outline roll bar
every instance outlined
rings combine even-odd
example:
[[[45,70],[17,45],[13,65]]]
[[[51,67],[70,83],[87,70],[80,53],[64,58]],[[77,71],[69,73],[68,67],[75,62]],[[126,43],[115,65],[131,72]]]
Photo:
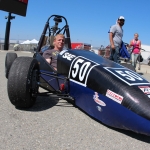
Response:
[[[70,35],[69,26],[67,22],[67,20],[64,16],[56,15],[51,15],[48,19],[45,25],[44,29],[42,33],[38,44],[37,49],[37,50],[35,51],[40,52],[42,45],[42,44],[44,40],[44,38],[48,29],[49,33],[49,36],[54,35],[54,36],[58,34],[63,31],[64,31],[63,34],[67,33],[66,34],[66,37],[65,35],[67,46],[68,44],[68,48],[71,49],[71,42]],[[65,22],[64,28],[63,26],[61,29],[60,28],[59,30],[58,25],[61,21],[62,23],[62,18]],[[55,24],[54,26],[50,27],[50,23],[49,22],[52,17],[54,18]]]

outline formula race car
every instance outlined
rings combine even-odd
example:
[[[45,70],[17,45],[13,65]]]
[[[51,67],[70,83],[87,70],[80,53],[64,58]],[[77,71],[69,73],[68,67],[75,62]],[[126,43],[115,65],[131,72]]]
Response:
[[[71,49],[71,44],[69,28],[66,18],[58,15],[53,15],[48,18],[35,53],[33,57],[19,57],[14,53],[7,53],[5,63],[6,78],[8,78],[8,95],[11,103],[17,108],[28,108],[33,106],[36,101],[37,96],[49,96],[51,93],[74,104],[93,118],[109,126],[132,131],[138,133],[150,136],[150,83],[137,73],[120,64],[116,63],[87,50],[75,50]],[[65,49],[58,54],[57,70],[56,72],[52,66],[50,66],[42,56],[42,48],[46,46],[50,48],[52,47],[53,36],[62,32],[66,36],[66,42]],[[54,18],[55,26],[50,27],[50,18]],[[66,24],[62,28],[58,28],[59,22],[63,22]],[[39,87],[44,89],[48,92],[39,92]]]

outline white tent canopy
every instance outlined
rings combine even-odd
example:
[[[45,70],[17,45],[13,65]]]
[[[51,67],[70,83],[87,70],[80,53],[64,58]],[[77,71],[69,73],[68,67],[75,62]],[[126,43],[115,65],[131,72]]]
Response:
[[[19,44],[30,44],[30,42],[31,41],[27,40],[21,43]]]
[[[38,44],[39,40],[38,42],[36,39],[34,39],[30,41],[30,44]]]
[[[38,42],[40,42],[35,39],[31,40],[32,41],[28,40],[27,40],[21,43],[22,44],[38,44]]]

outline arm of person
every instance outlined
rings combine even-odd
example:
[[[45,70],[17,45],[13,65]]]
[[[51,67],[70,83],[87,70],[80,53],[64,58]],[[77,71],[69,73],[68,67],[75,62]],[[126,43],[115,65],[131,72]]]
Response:
[[[51,58],[46,58],[46,60],[50,65],[51,63]],[[57,68],[53,67],[56,71],[57,71]]]
[[[113,27],[112,25],[110,29],[109,36],[110,44],[112,49],[115,49],[115,47],[113,39],[114,35],[116,31],[116,26],[114,24]]]
[[[112,49],[116,49],[115,48],[113,40],[113,33],[111,31],[109,34],[110,44]]]
[[[141,51],[141,41],[139,41],[139,51],[140,49],[139,53],[140,55]]]
[[[46,61],[50,64],[51,63],[51,59],[50,58],[46,58]]]
[[[43,56],[48,63],[50,64],[51,62],[51,54],[48,50],[44,52],[43,55]]]

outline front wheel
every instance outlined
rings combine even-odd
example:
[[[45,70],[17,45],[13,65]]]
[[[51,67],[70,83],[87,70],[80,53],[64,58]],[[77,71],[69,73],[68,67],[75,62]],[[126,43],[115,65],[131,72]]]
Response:
[[[17,54],[15,53],[7,53],[5,59],[5,77],[8,78],[10,67],[11,69],[12,64],[17,57]]]
[[[12,104],[19,108],[27,108],[32,107],[36,100],[38,89],[38,77],[39,67],[38,62],[36,59],[29,57],[19,57],[17,58],[16,58],[10,69],[7,86],[8,94],[10,101]]]

